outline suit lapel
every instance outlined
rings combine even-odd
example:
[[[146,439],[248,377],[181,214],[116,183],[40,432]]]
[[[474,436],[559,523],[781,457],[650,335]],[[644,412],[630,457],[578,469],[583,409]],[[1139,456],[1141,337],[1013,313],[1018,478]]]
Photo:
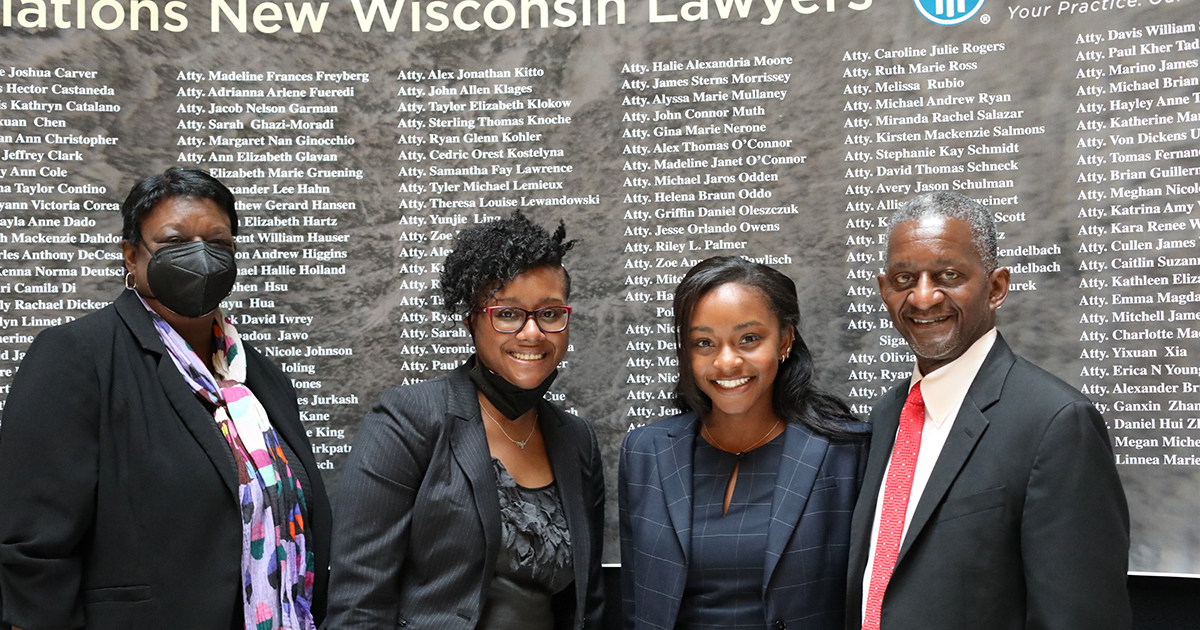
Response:
[[[915,510],[897,560],[897,567],[904,559],[905,555],[942,501],[973,451],[989,424],[984,412],[999,399],[1007,375],[1016,359],[1003,339],[998,336],[992,348],[976,376],[959,410],[949,434]]]
[[[692,520],[692,494],[693,490],[692,477],[693,451],[698,416],[694,412],[687,415],[681,423],[665,435],[659,434],[655,440],[657,467],[669,517],[679,540],[683,552],[685,564],[690,562],[691,547],[690,543]]]
[[[485,535],[485,560],[488,576],[492,573],[500,542],[500,511],[495,474],[474,386],[470,381],[465,368],[461,367],[450,373],[448,380],[448,402],[446,416],[447,424],[450,428],[450,446],[455,460],[467,478]]]
[[[125,291],[115,302],[116,310],[145,352],[158,355],[157,376],[167,399],[190,433],[206,454],[229,491],[231,498],[237,501],[238,477],[237,466],[229,447],[213,417],[188,386],[158,335],[148,312],[132,291]]]
[[[798,424],[788,423],[785,427],[784,447],[777,474],[767,535],[765,567],[763,584],[769,586],[772,574],[794,531],[800,520],[828,447],[828,441],[810,433]]]
[[[578,445],[574,443],[563,418],[559,415],[559,411],[547,402],[540,402],[538,406],[539,422],[543,435],[545,446],[554,476],[555,481],[564,497],[583,497],[582,476],[578,454]],[[573,508],[567,508],[568,523],[572,516],[581,518],[580,523],[586,523],[586,516],[580,513],[578,508],[583,504],[573,499],[570,503]]]
[[[586,497],[582,483],[579,450],[583,445],[574,441],[563,417],[555,407],[544,401],[538,404],[539,424],[543,433],[543,439],[555,481],[559,491],[569,531],[571,535],[574,572],[577,584],[587,584],[590,565],[591,534]],[[578,611],[582,611],[586,597],[586,589],[576,589]]]
[[[988,421],[973,403],[969,397],[964,400],[928,481],[914,511],[897,560],[897,566],[904,560],[906,554],[920,534],[934,511],[941,503],[953,482],[965,464],[988,425]]]

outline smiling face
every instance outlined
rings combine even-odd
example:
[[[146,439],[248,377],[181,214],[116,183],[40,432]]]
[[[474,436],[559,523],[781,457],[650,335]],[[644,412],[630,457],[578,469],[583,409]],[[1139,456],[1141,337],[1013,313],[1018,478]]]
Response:
[[[569,340],[569,328],[557,333],[545,333],[540,330],[533,319],[529,318],[518,332],[509,334],[496,332],[486,312],[477,311],[469,315],[468,325],[473,334],[479,361],[510,383],[524,389],[534,389],[553,371],[565,356]],[[480,306],[512,306],[531,311],[548,306],[566,304],[566,289],[565,274],[561,267],[542,266],[527,271],[519,275]]]
[[[894,226],[889,242],[886,272],[878,275],[881,294],[896,328],[905,338],[916,355],[919,368],[926,375],[958,358],[994,325],[994,312],[1003,303],[1008,291],[1009,272],[1003,267],[987,273],[974,245],[969,223],[961,219],[928,216]]]
[[[172,323],[182,317],[170,311],[153,298],[147,282],[147,267],[154,252],[164,246],[202,240],[234,252],[235,247],[229,215],[210,199],[204,198],[172,197],[159,202],[142,220],[140,226],[141,240],[137,245],[123,240],[121,244],[126,268],[131,275],[137,290],[158,313]]]
[[[773,387],[781,358],[790,349],[794,334],[791,328],[781,332],[779,320],[770,309],[766,296],[758,289],[735,283],[725,283],[698,299],[685,337],[690,345],[691,371],[697,385],[712,401],[711,415],[731,419],[749,417],[767,419],[774,416],[772,405]]]

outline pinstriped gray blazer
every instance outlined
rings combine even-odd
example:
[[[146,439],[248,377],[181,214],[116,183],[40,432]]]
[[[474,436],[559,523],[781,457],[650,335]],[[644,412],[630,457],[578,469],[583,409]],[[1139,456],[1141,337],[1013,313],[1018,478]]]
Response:
[[[790,422],[785,429],[784,450],[778,473],[769,522],[761,526],[768,531],[767,552],[763,562],[763,598],[768,627],[777,630],[842,630],[851,520],[865,466],[867,442],[833,443],[800,425]],[[619,476],[619,500],[621,551],[622,619],[625,630],[671,630],[675,624],[686,583],[691,543],[693,446],[699,427],[698,414],[691,412],[636,429],[627,435],[622,446]]]
[[[463,366],[446,376],[416,385],[388,389],[363,421],[341,476],[334,521],[334,544],[329,613],[322,630],[390,630],[401,627],[471,630],[479,621],[501,542],[500,512],[497,485],[474,386]],[[587,423],[544,401],[538,407],[541,428],[571,537],[576,582],[553,599],[556,629],[599,628],[603,599],[600,557],[602,543],[604,488],[600,455],[595,434]]]

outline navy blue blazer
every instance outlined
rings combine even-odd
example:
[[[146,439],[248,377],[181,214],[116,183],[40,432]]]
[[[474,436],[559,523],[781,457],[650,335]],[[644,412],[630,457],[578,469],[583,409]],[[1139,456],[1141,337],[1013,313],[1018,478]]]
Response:
[[[844,627],[844,605],[851,519],[865,467],[867,442],[834,443],[799,424],[788,423],[785,430],[784,451],[777,478],[768,531],[767,552],[763,562],[763,599],[768,627],[778,630],[839,630]],[[698,414],[691,412],[633,430],[626,437],[622,447],[619,474],[619,508],[622,570],[623,628],[628,629],[673,629],[686,583],[691,546],[693,445],[699,428]]]

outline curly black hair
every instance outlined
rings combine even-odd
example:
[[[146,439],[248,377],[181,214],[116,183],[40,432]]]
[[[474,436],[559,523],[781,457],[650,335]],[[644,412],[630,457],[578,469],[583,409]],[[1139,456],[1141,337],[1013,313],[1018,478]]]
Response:
[[[452,252],[446,257],[440,280],[444,310],[451,315],[468,315],[484,304],[490,296],[524,272],[542,266],[561,267],[563,257],[577,241],[565,241],[565,225],[561,220],[557,229],[552,236],[543,228],[532,222],[517,208],[510,217],[476,225],[459,232],[455,238]],[[564,270],[567,298],[570,293],[570,276]]]

